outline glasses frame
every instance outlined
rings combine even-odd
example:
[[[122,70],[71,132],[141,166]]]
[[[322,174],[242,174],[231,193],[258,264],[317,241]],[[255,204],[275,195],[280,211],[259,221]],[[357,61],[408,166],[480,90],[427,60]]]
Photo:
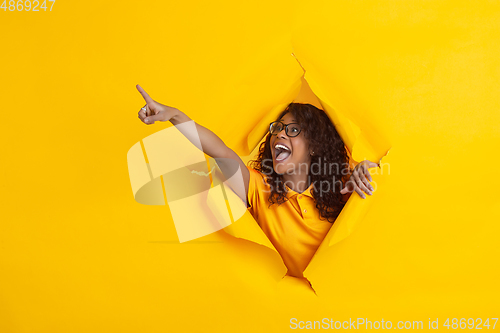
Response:
[[[299,135],[301,133],[302,129],[301,127],[299,131],[299,132],[294,135],[293,136],[289,135],[288,130],[290,125],[295,124],[299,125],[300,128],[300,124],[298,123],[293,123],[285,124],[281,121],[275,121],[269,124],[269,133],[272,135],[276,135],[280,133],[283,129],[283,128],[277,133],[276,134],[272,134],[271,128],[273,125],[274,124],[279,123],[283,125],[285,129],[285,132],[288,137],[295,137]]]

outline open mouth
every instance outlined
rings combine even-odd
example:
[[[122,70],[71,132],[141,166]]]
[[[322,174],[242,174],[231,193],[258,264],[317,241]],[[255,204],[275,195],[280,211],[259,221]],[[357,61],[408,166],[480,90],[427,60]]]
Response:
[[[275,145],[275,160],[278,162],[282,162],[286,159],[291,155],[291,149],[286,146],[282,144],[279,144]]]

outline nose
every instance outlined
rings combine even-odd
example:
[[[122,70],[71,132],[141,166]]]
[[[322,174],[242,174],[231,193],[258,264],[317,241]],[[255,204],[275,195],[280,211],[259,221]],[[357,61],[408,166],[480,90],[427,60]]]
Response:
[[[284,125],[282,129],[277,135],[277,137],[280,138],[286,138],[286,130]]]

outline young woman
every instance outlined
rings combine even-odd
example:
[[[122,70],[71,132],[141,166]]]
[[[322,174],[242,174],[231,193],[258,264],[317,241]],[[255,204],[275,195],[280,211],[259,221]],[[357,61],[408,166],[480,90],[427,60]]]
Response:
[[[226,163],[238,163],[243,176],[244,190],[234,192],[247,203],[249,211],[280,254],[288,270],[287,275],[302,278],[304,270],[342,209],[350,194],[355,191],[364,199],[363,191],[372,196],[373,187],[369,184],[372,180],[368,169],[379,165],[367,160],[361,162],[351,169],[349,155],[342,140],[328,116],[325,112],[309,104],[291,103],[270,125],[266,138],[259,148],[259,153],[256,160],[251,161],[252,167],[246,166],[238,155],[223,143],[220,138],[208,129],[198,124],[196,126],[203,152],[217,160],[222,171],[232,169]],[[174,126],[192,119],[179,110],[156,102],[137,84],[138,90],[146,101],[146,105],[140,110],[138,116],[145,124],[152,124],[156,121],[170,121]]]

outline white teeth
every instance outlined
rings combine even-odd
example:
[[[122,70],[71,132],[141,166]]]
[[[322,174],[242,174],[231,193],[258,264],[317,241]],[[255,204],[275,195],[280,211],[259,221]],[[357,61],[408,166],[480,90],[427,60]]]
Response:
[[[281,144],[277,144],[276,146],[275,144],[275,148],[279,148],[277,147],[285,149],[288,151],[291,150],[289,148]]]

